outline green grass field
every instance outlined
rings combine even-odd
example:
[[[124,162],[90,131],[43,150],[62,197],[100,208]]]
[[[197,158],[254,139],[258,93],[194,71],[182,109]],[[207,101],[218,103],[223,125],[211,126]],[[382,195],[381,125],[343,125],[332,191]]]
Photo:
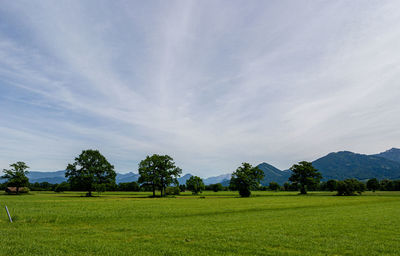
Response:
[[[400,255],[400,192],[367,192],[363,196],[337,197],[330,193],[314,192],[307,196],[300,196],[291,192],[254,192],[251,198],[238,198],[235,192],[207,192],[202,194],[205,198],[192,196],[188,193],[174,198],[147,198],[147,193],[108,192],[99,197],[90,198],[80,197],[85,193],[75,193],[31,192],[31,194],[18,196],[0,195],[0,255]],[[7,205],[14,219],[14,224],[9,222],[3,205]]]

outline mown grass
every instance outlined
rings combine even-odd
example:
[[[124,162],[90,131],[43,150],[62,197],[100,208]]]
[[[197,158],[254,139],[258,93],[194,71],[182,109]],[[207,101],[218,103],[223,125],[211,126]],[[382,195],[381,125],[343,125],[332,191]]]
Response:
[[[106,192],[99,197],[90,198],[82,197],[83,193],[70,192],[57,194],[52,192],[33,192],[29,195],[16,196],[0,195],[0,255],[400,255],[400,192],[380,192],[351,197],[338,197],[331,193],[314,192],[307,196],[300,196],[293,192],[254,192],[252,198],[238,198],[235,192],[206,192],[199,196],[193,196],[188,193],[172,198],[148,198],[149,193]],[[14,219],[14,223],[9,223],[4,207],[6,203]]]

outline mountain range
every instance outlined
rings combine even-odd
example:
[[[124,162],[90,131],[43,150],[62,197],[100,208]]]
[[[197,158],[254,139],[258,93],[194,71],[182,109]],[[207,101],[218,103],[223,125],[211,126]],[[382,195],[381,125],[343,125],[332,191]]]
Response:
[[[341,180],[349,178],[355,178],[361,180],[366,180],[371,178],[384,179],[400,179],[400,149],[393,148],[382,153],[370,155],[355,153],[348,151],[343,151],[331,153],[312,162],[312,164],[322,175],[324,181],[331,179]],[[265,162],[256,166],[263,171],[265,176],[261,183],[263,185],[267,185],[273,181],[282,184],[288,181],[291,174],[291,170],[281,170]],[[29,171],[28,177],[31,183],[40,182],[59,183],[66,181],[65,174],[65,170],[50,172]],[[209,177],[202,180],[206,185],[220,183],[225,186],[229,185],[231,174],[224,174],[219,176]],[[116,182],[119,183],[137,181],[140,175],[132,172],[126,173],[117,173]],[[184,184],[193,174],[186,174],[178,179],[180,184]]]

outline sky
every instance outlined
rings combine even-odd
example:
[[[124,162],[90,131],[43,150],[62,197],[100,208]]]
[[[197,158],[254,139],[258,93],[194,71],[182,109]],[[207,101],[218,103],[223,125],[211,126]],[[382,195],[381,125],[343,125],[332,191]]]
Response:
[[[216,0],[148,1],[103,1],[99,0],[17,1],[0,0],[0,168],[7,168],[12,162],[25,161],[32,170],[45,171],[63,170],[83,149],[97,149],[114,165],[117,172],[137,172],[138,163],[149,154],[169,154],[184,172],[206,177],[232,172],[244,161],[256,165],[264,161],[284,170],[301,160],[312,161],[330,152],[345,150],[369,154],[381,152],[400,145],[400,2],[379,0],[297,1]]]

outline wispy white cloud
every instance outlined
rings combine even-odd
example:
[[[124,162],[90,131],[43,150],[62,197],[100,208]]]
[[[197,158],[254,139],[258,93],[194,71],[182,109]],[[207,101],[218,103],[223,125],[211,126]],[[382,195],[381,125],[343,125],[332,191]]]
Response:
[[[62,169],[83,148],[97,148],[106,154],[119,171],[135,170],[138,162],[148,154],[163,153],[172,155],[183,169],[204,176],[231,171],[244,161],[257,162],[266,161],[286,169],[296,161],[313,159],[331,151],[344,149],[372,153],[400,144],[399,120],[400,106],[397,102],[400,92],[398,85],[400,32],[396,29],[400,21],[399,4],[394,1],[338,1],[332,2],[294,1],[155,1],[149,2],[109,1],[7,1],[0,5],[0,152],[0,165],[6,167],[11,161],[26,160],[34,170]]]

